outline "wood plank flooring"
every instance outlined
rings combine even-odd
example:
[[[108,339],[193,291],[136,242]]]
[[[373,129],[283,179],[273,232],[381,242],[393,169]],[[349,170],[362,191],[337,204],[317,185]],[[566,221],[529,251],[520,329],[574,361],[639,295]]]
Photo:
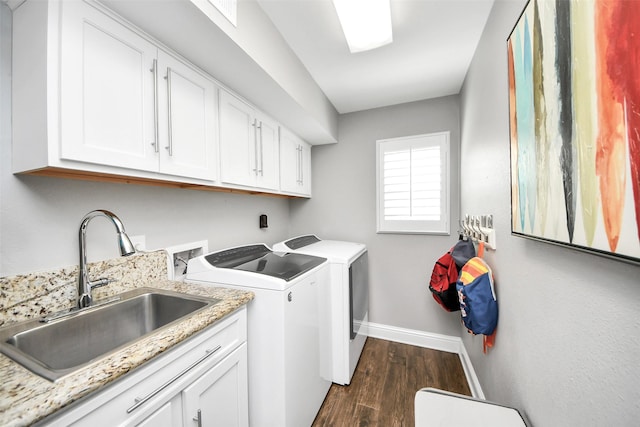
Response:
[[[470,396],[471,393],[458,355],[368,337],[359,363],[349,386],[332,385],[326,398],[314,422],[313,427],[389,426],[408,427],[414,426],[414,399],[416,391],[425,387],[432,387]]]

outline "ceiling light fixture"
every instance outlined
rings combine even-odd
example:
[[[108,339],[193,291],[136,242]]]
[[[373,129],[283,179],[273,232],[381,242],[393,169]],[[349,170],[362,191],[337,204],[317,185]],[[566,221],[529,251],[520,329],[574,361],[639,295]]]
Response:
[[[355,53],[374,49],[393,42],[390,9],[390,0],[332,0],[337,13],[351,53]]]

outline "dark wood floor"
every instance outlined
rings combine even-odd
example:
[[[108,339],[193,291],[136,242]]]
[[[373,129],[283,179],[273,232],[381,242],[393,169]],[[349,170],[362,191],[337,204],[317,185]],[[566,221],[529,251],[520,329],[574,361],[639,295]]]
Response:
[[[368,337],[360,361],[349,386],[340,386],[333,383],[312,427],[329,426],[333,427],[352,426],[397,426],[410,427],[414,426],[414,399],[416,391],[425,387],[432,387],[470,396],[471,393],[458,355]]]

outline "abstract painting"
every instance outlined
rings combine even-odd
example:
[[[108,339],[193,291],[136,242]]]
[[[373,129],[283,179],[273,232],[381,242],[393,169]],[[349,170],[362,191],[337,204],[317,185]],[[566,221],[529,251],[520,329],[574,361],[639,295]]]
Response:
[[[512,234],[568,246],[640,264],[640,0],[529,0],[507,41],[510,118]]]

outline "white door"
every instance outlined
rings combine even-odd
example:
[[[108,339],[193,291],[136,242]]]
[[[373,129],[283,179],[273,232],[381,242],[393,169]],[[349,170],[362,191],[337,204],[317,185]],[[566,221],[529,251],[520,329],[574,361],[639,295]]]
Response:
[[[157,53],[156,47],[140,36],[83,2],[64,2],[61,38],[60,101],[60,158],[151,171],[158,170],[158,159],[154,149],[154,86],[153,63]]]
[[[189,66],[163,51],[158,52],[159,89],[158,108],[160,144],[160,172],[185,177],[197,178],[214,181],[217,175],[215,148],[216,142],[216,86],[212,81]]]
[[[262,188],[271,189],[279,189],[279,127],[278,123],[266,117],[260,117],[258,124],[258,133],[257,137],[258,145],[258,161],[257,186]]]
[[[247,372],[247,344],[245,343],[220,362],[202,375],[182,392],[184,412],[184,426],[195,425],[206,427],[218,426],[233,427],[248,427],[248,395]]]
[[[220,112],[220,145],[221,167],[221,181],[225,183],[250,186],[255,186],[258,167],[257,162],[256,123],[254,110],[250,106],[227,92],[220,90],[219,104]]]

